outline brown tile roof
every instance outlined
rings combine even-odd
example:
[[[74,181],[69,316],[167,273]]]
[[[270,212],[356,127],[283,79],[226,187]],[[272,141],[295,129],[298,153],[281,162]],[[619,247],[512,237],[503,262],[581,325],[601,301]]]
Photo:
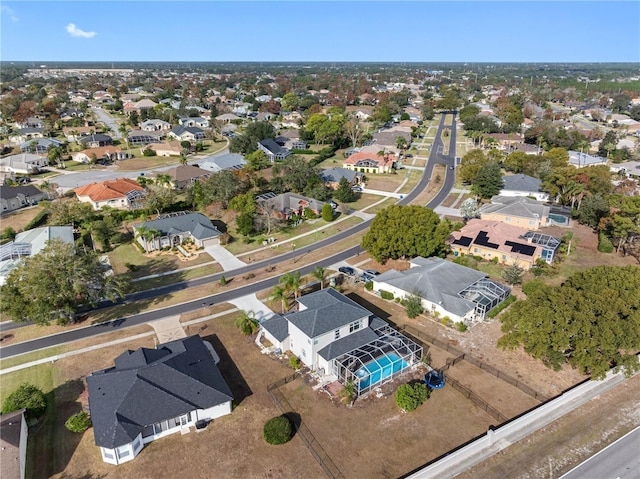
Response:
[[[377,163],[378,167],[382,167],[386,166],[391,167],[396,159],[396,156],[392,154],[388,154],[386,160],[384,156],[370,153],[371,152],[357,152],[348,157],[344,162],[346,164],[355,164],[361,161],[365,160],[369,160]]]
[[[173,140],[175,141],[170,141],[166,143],[155,143],[147,145],[146,148],[154,151],[161,150],[168,150],[173,151],[179,153],[183,150],[178,140]]]
[[[80,153],[84,154],[90,158],[93,153],[99,159],[104,157],[106,154],[110,154],[119,153],[122,151],[119,147],[108,145],[110,146],[105,146],[96,148],[92,148],[83,150]]]
[[[138,184],[135,180],[128,178],[118,178],[118,179],[107,181],[100,183],[94,183],[74,189],[77,196],[88,196],[93,202],[103,201],[125,197],[129,193],[133,191],[144,191],[144,188]]]
[[[170,175],[173,180],[177,182],[181,182],[190,180],[193,178],[198,178],[211,175],[211,172],[194,166],[188,165],[179,165],[162,173]]]

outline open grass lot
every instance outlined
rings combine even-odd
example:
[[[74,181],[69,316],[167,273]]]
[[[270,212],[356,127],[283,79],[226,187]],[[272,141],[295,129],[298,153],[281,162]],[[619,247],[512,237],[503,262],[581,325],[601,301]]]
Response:
[[[0,218],[1,230],[11,227],[17,232],[23,231],[26,225],[42,211],[42,207],[38,206],[32,206],[15,211],[7,214],[3,214]]]
[[[141,156],[118,161],[116,164],[118,171],[128,171],[147,170],[175,164],[179,164],[179,157],[154,156],[148,157]]]
[[[203,252],[195,256],[187,258],[172,252],[153,252],[148,254],[144,254],[134,245],[130,243],[120,245],[107,254],[108,255],[113,269],[116,274],[120,274],[128,272],[127,264],[135,265],[137,267],[136,271],[131,271],[129,276],[133,279],[155,274],[178,270],[185,267],[194,266],[213,261],[209,255]]]
[[[367,180],[365,186],[369,189],[392,192],[401,184],[405,177],[402,171],[399,172],[379,175],[371,174],[366,175]]]
[[[402,194],[407,194],[411,192],[416,186],[422,176],[423,171],[415,170],[402,170],[401,172],[404,176],[405,179],[408,174],[407,182],[397,191]]]
[[[323,472],[297,436],[288,444],[276,447],[266,444],[262,438],[262,426],[267,419],[280,414],[265,390],[268,384],[292,372],[289,367],[276,360],[262,355],[252,341],[241,335],[233,324],[234,315],[203,323],[202,336],[213,344],[221,359],[220,368],[235,396],[235,408],[232,414],[215,420],[204,433],[176,434],[148,444],[134,461],[118,466],[113,466],[103,463],[93,441],[92,429],[81,435],[73,435],[64,429],[63,423],[67,416],[79,409],[78,397],[82,397],[81,379],[94,370],[111,366],[115,357],[128,348],[153,347],[152,339],[84,354],[82,356],[59,361],[54,365],[46,364],[51,369],[50,382],[58,399],[56,407],[59,412],[34,433],[30,434],[29,455],[34,468],[31,478],[68,478],[91,477],[127,479],[132,478],[178,477],[186,471],[193,477],[203,478],[210,477],[240,478],[255,477],[268,478],[323,477]]]

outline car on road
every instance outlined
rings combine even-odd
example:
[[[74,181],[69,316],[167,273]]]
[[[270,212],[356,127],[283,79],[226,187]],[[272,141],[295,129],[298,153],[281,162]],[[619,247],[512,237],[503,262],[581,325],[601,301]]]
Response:
[[[354,186],[350,189],[352,189],[352,191],[357,192],[361,192],[364,190],[360,187],[358,186]]]
[[[450,165],[449,168],[450,170],[454,170],[454,166],[452,165]]]
[[[356,273],[355,269],[347,266],[341,266],[343,267],[339,267],[338,270],[339,272],[349,276],[354,276]]]
[[[407,158],[413,158],[413,155],[411,154],[405,154],[404,157]]]

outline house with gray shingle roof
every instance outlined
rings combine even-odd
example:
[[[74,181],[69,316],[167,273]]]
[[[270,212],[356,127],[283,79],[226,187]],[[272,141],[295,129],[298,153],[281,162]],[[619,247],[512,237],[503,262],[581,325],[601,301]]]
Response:
[[[483,205],[479,210],[481,220],[491,220],[525,228],[532,230],[536,230],[542,227],[550,225],[550,207],[530,198],[523,196],[506,196],[498,195],[491,198],[491,203]]]
[[[350,380],[355,382],[358,394],[364,394],[384,381],[392,379],[411,366],[418,363],[422,354],[422,348],[390,327],[387,323],[354,301],[332,289],[328,288],[298,298],[299,310],[274,316],[262,322],[258,339],[265,338],[281,351],[289,351],[328,382],[337,380],[343,384]],[[382,363],[389,367],[382,373],[374,368]]]
[[[133,226],[135,234],[140,245],[144,247],[147,252],[181,245],[184,240],[191,239],[197,247],[204,247],[218,245],[221,233],[206,216],[200,213],[179,212],[159,216],[156,220],[147,221]]]
[[[49,199],[49,195],[32,185],[12,186],[0,185],[0,211],[7,212],[15,210],[24,207],[36,204],[43,199]]]
[[[257,146],[259,150],[264,151],[271,162],[284,159],[291,153],[288,149],[281,146],[273,139],[265,139],[260,141],[259,141]]]
[[[488,311],[502,302],[510,295],[510,289],[502,284],[490,280],[485,273],[436,257],[427,258],[417,257],[411,260],[409,269],[405,271],[390,270],[373,278],[373,290],[378,291],[387,291],[400,298],[405,298],[414,294],[421,298],[425,311],[443,318],[448,317],[453,321],[468,324],[483,318]]]
[[[264,212],[268,209],[272,211],[272,216],[281,220],[286,221],[290,220],[295,215],[301,218],[304,216],[305,210],[309,209],[314,215],[321,215],[325,202],[320,201],[294,193],[285,193],[278,195],[271,194],[259,195],[256,199],[257,206],[259,211]]]
[[[538,201],[547,201],[549,198],[548,193],[542,191],[541,182],[539,179],[523,174],[514,174],[514,175],[503,176],[503,187],[500,191],[500,196],[520,196],[533,197]]]
[[[235,153],[230,153],[225,155],[208,157],[198,162],[199,168],[216,173],[225,170],[240,170],[246,165],[246,161],[242,155]]]
[[[340,181],[343,177],[347,180],[350,186],[358,185],[363,182],[363,175],[361,172],[339,167],[324,169],[319,175],[320,179],[324,182],[327,187],[336,190],[339,186]]]
[[[185,127],[179,126],[175,126],[169,131],[169,136],[173,137],[181,141],[193,141],[202,140],[206,138],[206,134],[201,128],[193,126]]]
[[[214,419],[231,413],[233,396],[216,364],[217,356],[212,346],[196,335],[162,344],[155,349],[141,348],[134,351],[128,350],[116,358],[114,367],[96,371],[87,377],[90,410],[95,442],[100,449],[103,461],[117,465],[134,459],[147,443],[177,432],[188,433],[194,425],[198,430]]]

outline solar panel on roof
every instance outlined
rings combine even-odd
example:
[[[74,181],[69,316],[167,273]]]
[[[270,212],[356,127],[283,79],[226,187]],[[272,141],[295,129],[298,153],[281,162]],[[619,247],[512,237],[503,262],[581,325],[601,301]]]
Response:
[[[474,239],[474,244],[479,244],[477,245],[483,246],[494,249],[498,249],[499,245],[495,243],[490,242],[488,237],[488,233],[485,231],[480,231],[475,240]]]
[[[472,238],[467,236],[461,236],[460,238],[453,241],[453,244],[460,245],[467,247],[471,244]]]
[[[532,256],[535,252],[536,247],[528,244],[517,243],[512,241],[505,241],[505,245],[511,247],[511,252],[516,253],[523,254],[528,256]]]

